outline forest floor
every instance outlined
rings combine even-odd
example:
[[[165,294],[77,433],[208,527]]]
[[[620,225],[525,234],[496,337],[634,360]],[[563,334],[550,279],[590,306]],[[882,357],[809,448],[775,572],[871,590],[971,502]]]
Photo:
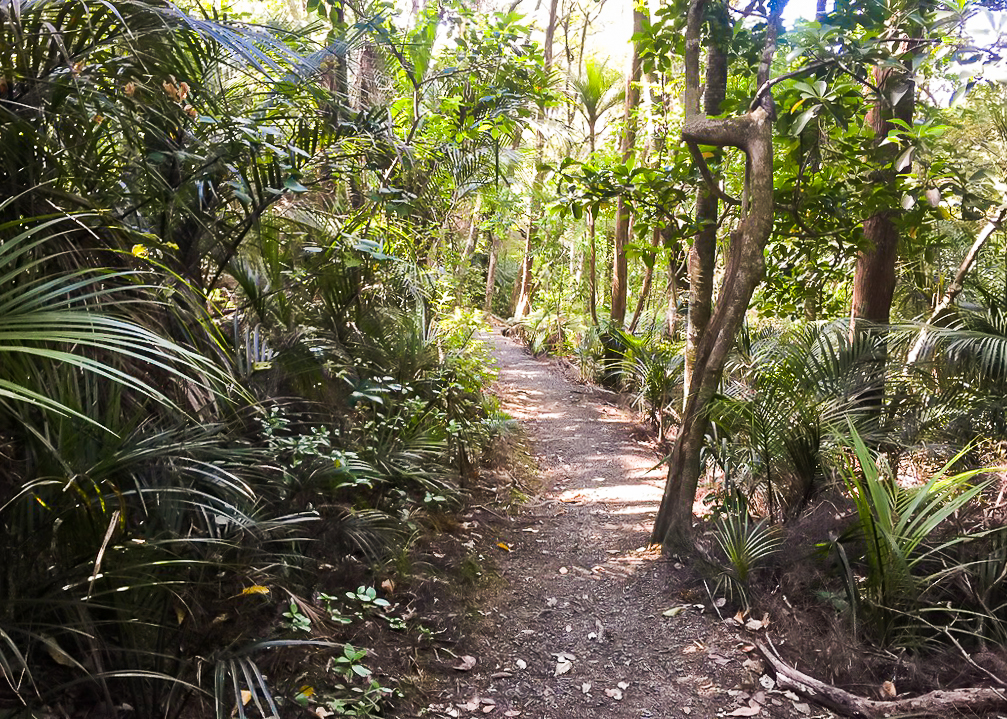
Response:
[[[778,692],[751,641],[766,629],[750,631],[714,608],[703,584],[689,567],[648,547],[649,535],[660,501],[664,479],[656,447],[631,412],[619,407],[616,395],[576,382],[571,371],[553,360],[535,358],[517,344],[495,332],[486,340],[492,343],[500,374],[496,389],[504,410],[519,423],[539,479],[527,498],[509,513],[479,505],[462,517],[461,532],[490,574],[467,597],[467,610],[442,624],[451,636],[450,652],[434,653],[439,661],[425,661],[422,673],[427,706],[413,706],[409,716],[454,717],[489,716],[533,719],[718,717],[722,716],[833,717],[790,693]]]

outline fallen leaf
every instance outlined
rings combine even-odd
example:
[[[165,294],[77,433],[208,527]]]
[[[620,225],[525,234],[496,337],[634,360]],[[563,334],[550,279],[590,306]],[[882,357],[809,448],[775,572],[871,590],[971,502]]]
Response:
[[[688,715],[692,713],[692,708],[690,707],[683,707],[682,709],[683,713]]]
[[[803,714],[810,714],[811,710],[810,706],[806,703],[795,703],[794,708],[799,712]]]
[[[504,716],[509,717],[516,717],[521,715],[521,711],[517,710],[509,710],[504,712]]]
[[[748,706],[739,707],[732,711],[727,713],[726,716],[733,716],[748,717],[758,715],[761,711],[762,707],[753,701],[749,701]]]
[[[241,593],[243,595],[251,595],[255,594],[264,595],[268,595],[270,592],[270,588],[266,586],[260,585],[253,585],[243,589]]]
[[[322,719],[328,719],[326,718],[332,716],[335,714],[329,711],[324,707],[320,706],[315,708],[314,713]]]
[[[742,652],[749,653],[755,650],[756,646],[752,644],[743,644],[740,648]]]
[[[525,660],[521,659],[517,659],[516,661],[515,659],[515,666],[519,669],[523,670],[527,668],[527,663]]]
[[[565,632],[567,632],[568,633],[572,631],[572,625],[569,625],[569,624],[565,626]]]
[[[501,671],[491,674],[490,677],[492,679],[509,678],[513,676],[512,672],[505,671]]]
[[[556,658],[558,662],[565,661],[576,661],[577,657],[573,654],[566,652],[550,653]]]
[[[759,683],[764,689],[769,690],[774,689],[776,683],[773,678],[767,675],[764,675],[759,678]]]
[[[753,619],[749,619],[745,624],[745,628],[751,631],[758,631],[764,628],[764,623],[760,620]]]
[[[252,697],[252,693],[247,690],[241,690],[240,695],[242,706],[246,705],[251,701]]]
[[[395,585],[394,581],[391,579],[387,579],[382,581],[380,585],[383,590],[390,594],[394,593]]]
[[[587,694],[589,693],[592,686],[592,684],[588,682],[584,682],[581,686],[582,693]]]
[[[711,652],[708,656],[708,659],[714,662],[720,666],[724,666],[730,662],[731,660],[719,654]]]
[[[684,611],[687,607],[684,605],[680,606],[674,607],[662,612],[662,616],[669,617],[674,617],[678,615]]]
[[[496,705],[496,701],[494,699],[490,698],[481,698],[480,700],[481,704],[486,705],[494,706]]]
[[[892,699],[897,696],[897,692],[896,687],[893,682],[889,681],[884,681],[881,686],[881,697],[888,699]]]
[[[623,693],[621,689],[617,688],[605,689],[605,694],[610,697],[618,701],[623,698]]]
[[[621,689],[626,690],[629,688],[630,684],[627,682],[622,681],[624,682],[620,682],[616,685]]]
[[[749,658],[743,662],[742,666],[746,669],[755,673],[760,674],[764,671],[764,667],[761,661],[757,659]]]
[[[546,603],[548,607],[554,607],[557,605],[558,601],[555,597],[549,597],[551,598],[547,598]]]
[[[559,676],[568,673],[572,668],[572,663],[564,660],[557,663],[554,673],[554,676]]]
[[[587,635],[587,639],[591,640],[595,640],[597,638],[597,634],[594,632],[589,632]]]
[[[496,709],[495,705],[487,705],[482,707],[482,713],[487,714],[491,713],[492,712]]]
[[[719,598],[715,600],[714,605],[716,608],[720,608],[724,607],[726,603],[726,599],[724,598]]]
[[[568,573],[568,569],[565,567],[560,567],[559,569],[559,573],[564,575]]]
[[[529,528],[525,528],[521,530],[524,532],[531,533],[539,533],[540,529]]]
[[[469,671],[476,665],[477,661],[475,658],[469,655],[465,655],[459,658],[459,663],[451,668],[460,671]]]
[[[465,703],[463,704],[456,704],[457,707],[470,712],[474,712],[478,709],[479,705],[479,696],[474,696]]]

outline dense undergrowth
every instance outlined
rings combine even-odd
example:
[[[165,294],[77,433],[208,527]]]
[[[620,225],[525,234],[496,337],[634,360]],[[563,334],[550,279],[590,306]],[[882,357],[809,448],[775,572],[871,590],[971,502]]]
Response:
[[[741,333],[710,413],[704,452],[705,479],[701,491],[707,509],[697,542],[709,562],[703,572],[710,595],[728,600],[725,611],[769,617],[792,662],[858,692],[893,679],[901,692],[985,682],[1003,676],[1007,602],[1005,591],[1007,520],[1003,505],[1003,431],[999,409],[1004,391],[1003,358],[1007,340],[998,321],[1000,306],[963,309],[942,328],[929,329],[923,352],[909,362],[905,356],[919,337],[920,326],[893,327],[851,339],[846,322],[767,324]],[[582,333],[578,347],[566,346],[586,378],[618,387],[650,422],[659,440],[672,441],[682,400],[683,348],[659,329],[648,335]],[[533,349],[555,333],[527,321],[523,328]],[[884,393],[877,391],[876,377],[885,376]]]
[[[342,180],[359,172],[395,139],[389,118],[354,110],[323,81],[339,54],[309,52],[308,38],[180,11],[175,5],[129,1],[113,3],[16,3],[19,12],[0,12],[0,35],[7,44],[0,101],[0,179],[6,199],[0,205],[0,530],[0,716],[71,716],[93,711],[144,717],[286,716],[297,702],[349,717],[377,714],[396,690],[395,680],[371,678],[360,626],[372,621],[423,638],[409,616],[389,606],[376,576],[391,576],[435,520],[461,505],[485,450],[508,424],[486,389],[492,378],[486,350],[477,339],[482,314],[458,308],[454,279],[404,258],[404,227],[425,234],[431,225],[400,218],[389,205],[346,197]]]

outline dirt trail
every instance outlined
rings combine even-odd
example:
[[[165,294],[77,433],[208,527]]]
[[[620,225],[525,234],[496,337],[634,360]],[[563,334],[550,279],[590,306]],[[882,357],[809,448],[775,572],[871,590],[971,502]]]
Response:
[[[683,566],[646,549],[664,478],[652,448],[639,439],[632,416],[612,403],[614,396],[571,382],[554,363],[533,358],[513,342],[495,333],[490,337],[499,365],[498,390],[505,410],[522,424],[543,477],[543,492],[508,522],[494,525],[495,535],[484,537],[505,586],[481,612],[484,618],[455,650],[478,660],[470,671],[454,670],[448,686],[428,709],[427,716],[518,716],[528,719],[711,717],[729,715],[783,717],[824,715],[760,685],[761,672],[738,629],[727,626],[715,615],[696,606],[709,603],[704,590],[695,588]],[[667,609],[686,606],[673,617],[662,616]],[[495,548],[496,541],[512,546],[510,553]]]

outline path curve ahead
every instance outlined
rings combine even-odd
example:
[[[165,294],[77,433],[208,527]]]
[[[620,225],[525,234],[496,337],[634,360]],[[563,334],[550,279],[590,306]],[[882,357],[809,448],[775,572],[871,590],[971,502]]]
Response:
[[[542,476],[542,490],[509,523],[497,525],[489,546],[502,541],[514,549],[494,555],[505,584],[482,613],[484,619],[459,647],[478,661],[470,671],[455,671],[452,683],[428,709],[428,716],[445,717],[501,716],[537,719],[716,717],[740,709],[765,717],[809,716],[795,709],[793,702],[758,685],[759,673],[737,632],[698,605],[710,603],[706,596],[686,584],[684,567],[646,548],[665,478],[632,415],[614,404],[615,395],[572,382],[554,362],[531,357],[523,347],[496,332],[484,338],[492,345],[499,369],[498,392],[504,409],[522,425]],[[686,606],[671,618],[662,614],[669,609]]]

